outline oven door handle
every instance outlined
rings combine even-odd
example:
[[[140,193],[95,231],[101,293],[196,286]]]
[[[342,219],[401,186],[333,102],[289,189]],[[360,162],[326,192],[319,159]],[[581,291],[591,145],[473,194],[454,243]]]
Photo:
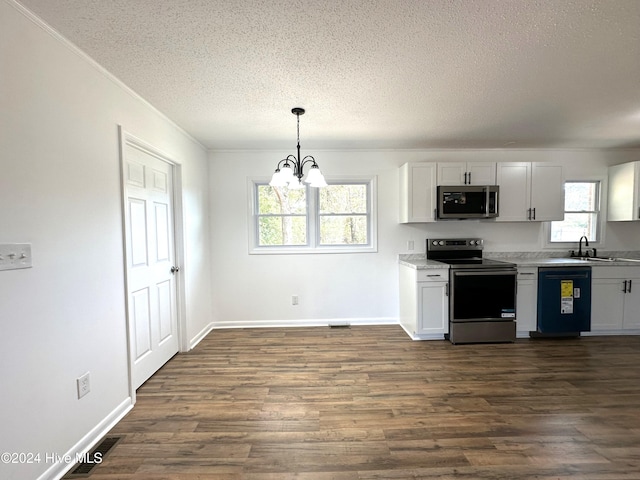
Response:
[[[489,275],[491,276],[504,275],[508,275],[517,276],[517,270],[482,270],[478,269],[476,270],[466,270],[454,271],[453,274],[455,276],[485,276]]]

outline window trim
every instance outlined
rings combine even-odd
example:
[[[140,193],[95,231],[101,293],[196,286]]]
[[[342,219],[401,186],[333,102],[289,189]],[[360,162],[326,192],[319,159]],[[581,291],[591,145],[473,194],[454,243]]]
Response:
[[[576,183],[599,182],[600,187],[598,194],[599,205],[597,223],[596,229],[597,229],[598,240],[588,239],[590,246],[594,246],[599,248],[603,248],[605,244],[605,229],[607,207],[606,203],[607,195],[607,178],[603,176],[589,176],[585,177],[566,179],[563,183],[563,188],[566,183]],[[544,248],[553,249],[572,249],[577,248],[578,240],[567,242],[551,242],[551,221],[544,223]],[[580,212],[571,212],[574,213],[582,213]]]
[[[319,236],[319,192],[314,188],[307,186],[307,245],[285,246],[275,245],[263,246],[259,245],[258,216],[259,209],[258,205],[257,186],[267,184],[270,178],[262,177],[254,177],[248,178],[249,208],[248,228],[249,248],[249,254],[304,254],[327,253],[377,253],[377,175],[360,175],[356,176],[345,176],[325,177],[328,184],[367,184],[367,209],[368,245],[319,245]]]

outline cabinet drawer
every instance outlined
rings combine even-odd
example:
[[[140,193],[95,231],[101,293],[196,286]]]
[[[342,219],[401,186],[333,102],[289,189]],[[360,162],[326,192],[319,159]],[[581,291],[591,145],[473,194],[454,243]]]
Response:
[[[537,280],[538,270],[537,268],[532,268],[526,267],[528,268],[518,268],[517,277],[518,281],[526,281],[528,280],[533,281]]]
[[[417,281],[420,282],[430,281],[437,282],[447,282],[449,278],[449,271],[446,269],[427,269],[425,270],[419,270],[417,273]]]
[[[609,279],[619,279],[640,278],[640,268],[633,266],[594,266],[592,269],[592,279],[604,278]]]

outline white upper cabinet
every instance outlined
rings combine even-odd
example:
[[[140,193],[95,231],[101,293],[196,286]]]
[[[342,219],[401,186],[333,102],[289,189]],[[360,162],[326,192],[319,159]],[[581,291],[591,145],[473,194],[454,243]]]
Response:
[[[436,163],[431,163],[414,162],[405,164],[400,167],[400,212],[399,219],[400,223],[415,223],[432,222],[436,221],[435,213],[436,201]]]
[[[504,222],[527,221],[541,221],[564,220],[564,182],[562,166],[557,164],[547,163],[513,162],[497,163],[497,183],[500,187],[499,198],[499,215],[495,220]]]
[[[446,163],[438,163],[437,184],[449,186],[458,185],[496,185],[496,162],[448,162]]]
[[[636,161],[609,167],[608,175],[608,221],[635,221],[640,220],[640,206],[639,202],[640,180],[640,162]]]

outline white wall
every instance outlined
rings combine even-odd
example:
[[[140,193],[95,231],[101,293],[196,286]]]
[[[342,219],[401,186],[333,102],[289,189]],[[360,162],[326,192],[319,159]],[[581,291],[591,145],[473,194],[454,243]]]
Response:
[[[261,176],[269,178],[278,160],[293,152],[269,151],[233,152],[210,152],[210,163],[213,284],[213,296],[216,325],[221,327],[239,325],[326,325],[328,321],[342,319],[357,323],[395,321],[398,316],[398,272],[397,257],[399,253],[424,253],[426,237],[479,236],[485,239],[487,251],[537,251],[544,247],[542,223],[499,223],[476,221],[458,221],[411,225],[398,224],[398,167],[407,161],[557,161],[565,164],[566,179],[582,179],[596,176],[605,177],[608,165],[640,159],[640,151],[623,151],[609,152],[566,150],[450,150],[446,151],[308,151],[303,153],[313,154],[327,177],[354,174],[376,175],[378,179],[378,253],[338,254],[248,255],[248,177]],[[636,222],[619,224],[607,224],[606,243],[601,249],[614,250],[637,250],[640,243],[640,224]],[[409,252],[406,245],[409,240],[415,241],[415,251]],[[299,306],[291,305],[291,295],[299,295]]]
[[[125,309],[118,125],[159,149],[182,164],[187,262],[184,267],[189,341],[193,339],[211,323],[208,223],[208,163],[204,148],[74,50],[30,19],[13,3],[1,1],[0,8],[0,243],[31,242],[34,265],[31,269],[0,272],[0,380],[0,452],[40,452],[42,462],[25,465],[0,463],[0,479],[36,479],[50,469],[47,478],[62,467],[44,456],[48,453],[62,456],[80,442],[89,442],[108,421],[124,411],[129,403]],[[91,371],[91,392],[79,401],[76,396],[76,377],[87,371]]]

